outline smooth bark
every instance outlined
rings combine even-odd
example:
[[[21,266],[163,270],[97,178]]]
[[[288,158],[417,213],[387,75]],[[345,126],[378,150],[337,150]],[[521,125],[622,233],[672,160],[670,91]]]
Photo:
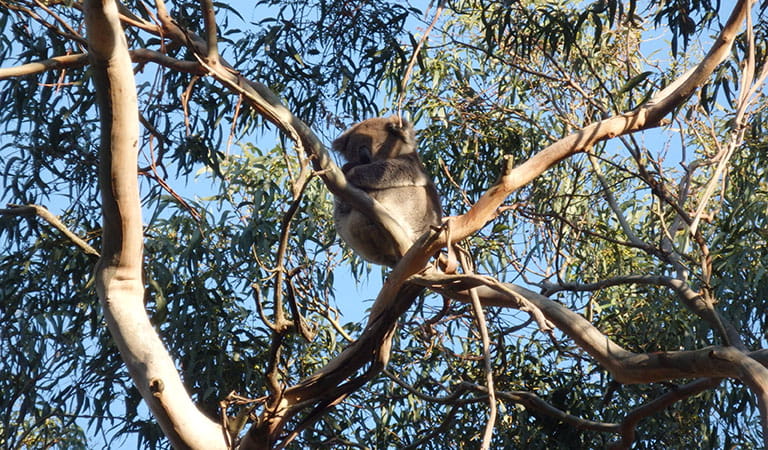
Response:
[[[103,219],[103,237],[101,257],[95,270],[97,291],[110,332],[135,384],[171,443],[177,448],[222,449],[228,448],[222,428],[198,410],[183,385],[173,362],[150,322],[143,305],[144,287],[142,278],[143,232],[137,175],[137,159],[139,136],[137,98],[132,64],[114,1],[89,0],[84,4],[91,62],[101,122],[101,139],[99,153],[99,183],[102,197]]]

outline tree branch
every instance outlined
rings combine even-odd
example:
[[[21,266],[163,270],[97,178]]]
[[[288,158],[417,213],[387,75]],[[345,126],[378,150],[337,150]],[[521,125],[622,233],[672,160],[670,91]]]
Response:
[[[213,4],[213,0],[200,0],[200,4],[205,24],[207,55],[207,64],[216,67],[219,63],[219,57],[217,35],[217,26]]]
[[[707,80],[714,70],[728,55],[737,33],[754,0],[739,0],[717,39],[703,60],[694,68],[687,72],[645,104],[633,111],[596,122],[550,145],[511,171],[505,172],[498,184],[489,189],[466,214],[457,217],[454,223],[454,240],[464,239],[483,227],[490,219],[508,195],[529,183],[548,169],[564,159],[593,146],[598,142],[638,131],[656,127],[665,123],[663,118],[683,103]],[[442,239],[433,243],[426,252],[430,255],[446,244]]]
[[[37,74],[51,70],[59,70],[83,67],[88,64],[88,54],[82,53],[78,54],[53,57],[48,59],[13,67],[4,68],[0,68],[0,80],[15,77],[27,76]],[[181,72],[201,75],[205,75],[205,69],[200,66],[197,62],[179,60],[171,57],[159,52],[147,49],[136,49],[129,51],[132,61],[137,63],[154,62],[165,67]]]
[[[708,347],[696,350],[684,351],[667,351],[648,353],[634,353],[623,348],[604,335],[585,318],[562,305],[544,296],[519,286],[503,283],[505,290],[483,286],[478,286],[474,283],[454,283],[447,275],[445,285],[434,284],[430,287],[435,291],[459,301],[470,303],[471,299],[468,289],[476,288],[484,306],[497,306],[517,309],[521,302],[514,296],[521,296],[540,310],[545,317],[608,370],[618,382],[628,384],[639,384],[660,381],[667,381],[682,378],[709,377],[720,378],[724,377],[737,378],[744,376],[739,366],[733,359],[735,355],[741,353],[757,361],[764,366],[768,365],[768,351],[743,352],[733,347]],[[732,360],[719,356],[724,351]]]
[[[86,242],[67,228],[59,219],[44,207],[37,205],[16,205],[10,204],[8,209],[0,209],[0,214],[23,216],[30,216],[35,215],[41,218],[58,230],[79,247],[87,254],[94,256],[99,257],[99,252],[92,247]]]
[[[0,80],[14,77],[18,77],[36,74],[51,70],[59,70],[74,67],[84,67],[88,62],[88,54],[79,54],[59,56],[36,62],[29,63],[14,67],[0,68]]]
[[[136,386],[171,443],[178,448],[227,449],[224,429],[198,410],[186,391],[173,362],[148,319],[143,303],[144,288],[142,278],[143,233],[137,175],[139,134],[137,97],[132,65],[114,0],[86,0],[84,6],[90,57],[101,122],[101,138],[99,153],[99,184],[102,197],[103,219],[103,242],[102,255],[95,269],[96,287],[108,327]]]
[[[485,315],[477,291],[475,288],[469,290],[471,302],[481,336],[484,363],[486,374],[486,388],[488,396],[489,409],[488,418],[480,447],[482,450],[489,449],[496,420],[497,411],[492,360],[491,362],[490,341]],[[471,274],[474,270],[468,256],[462,251],[460,255],[462,266],[466,272]]]

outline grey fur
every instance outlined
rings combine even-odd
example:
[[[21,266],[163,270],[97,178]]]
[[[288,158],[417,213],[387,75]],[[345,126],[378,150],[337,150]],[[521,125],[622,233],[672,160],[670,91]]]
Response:
[[[440,225],[441,213],[439,197],[434,184],[426,173],[416,151],[415,133],[412,125],[408,121],[395,116],[387,118],[374,118],[358,123],[346,131],[332,143],[332,148],[343,156],[347,162],[342,169],[350,183],[365,191],[382,205],[396,219],[412,241],[428,230],[431,225]],[[394,266],[400,258],[396,245],[384,230],[361,213],[336,197],[334,216],[335,226],[338,234],[350,247],[366,260],[377,264]]]

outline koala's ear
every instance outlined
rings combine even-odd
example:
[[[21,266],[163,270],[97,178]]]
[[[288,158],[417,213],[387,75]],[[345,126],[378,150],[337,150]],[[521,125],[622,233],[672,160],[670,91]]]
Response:
[[[334,140],[331,145],[332,149],[343,154],[348,140],[349,134],[348,132],[344,132],[344,133]]]
[[[396,116],[391,116],[386,127],[387,131],[395,135],[404,142],[407,146],[415,146],[415,132],[412,124],[407,119]]]

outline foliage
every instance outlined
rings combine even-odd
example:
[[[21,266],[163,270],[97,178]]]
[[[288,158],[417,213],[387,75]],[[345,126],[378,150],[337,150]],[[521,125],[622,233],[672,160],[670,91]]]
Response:
[[[329,140],[351,122],[394,109],[399,95],[418,125],[421,154],[442,195],[445,215],[463,214],[497,179],[505,154],[521,162],[576,129],[607,116],[636,108],[699,58],[709,33],[718,27],[729,6],[708,0],[567,2],[559,1],[448,2],[402,91],[410,54],[436,11],[424,3],[260,1],[245,8],[217,3],[221,54],[247,78],[263,82],[280,95],[291,110]],[[140,158],[145,228],[146,307],[196,401],[212,417],[219,417],[219,404],[231,391],[253,399],[265,395],[271,373],[288,386],[319,369],[361,331],[360,323],[338,324],[340,311],[362,309],[348,286],[336,286],[342,272],[365,278],[373,270],[336,243],[330,196],[316,177],[305,177],[306,160],[255,113],[210,79],[148,63],[136,64],[143,133]],[[723,316],[741,332],[747,349],[765,348],[768,340],[768,188],[765,95],[752,107],[744,142],[734,153],[722,188],[711,198],[699,241],[671,226],[680,210],[694,211],[724,146],[734,139],[734,109],[747,47],[744,36],[707,88],[677,112],[670,127],[611,141],[564,161],[507,200],[506,211],[465,243],[482,273],[536,288],[582,314],[625,349],[641,352],[699,348],[721,342],[710,326],[687,310],[667,286],[620,283],[593,290],[554,288],[609,280],[630,274],[670,276],[681,260],[694,288],[711,291]],[[168,447],[131,384],[99,311],[91,274],[94,260],[42,221],[0,213],[0,447],[86,447],[88,439],[105,433],[107,448],[131,435],[144,448]],[[355,447],[474,448],[488,412],[484,394],[466,386],[485,380],[480,339],[470,306],[453,303],[446,312],[441,297],[423,299],[402,318],[387,373],[360,389],[302,433],[292,445],[302,447]],[[47,205],[71,230],[99,249],[101,228],[96,178],[97,114],[87,65],[0,81],[0,160],[3,203]],[[522,312],[489,308],[487,312],[497,390],[531,392],[571,415],[599,422],[619,422],[636,407],[676,388],[672,383],[618,385],[607,372],[561,333],[552,341]],[[648,417],[639,424],[637,448],[759,447],[758,411],[752,394],[730,381]],[[50,3],[56,17],[38,2],[0,0],[0,59],[5,67],[83,51],[78,3]],[[604,448],[615,436],[571,426],[502,397],[494,444],[495,448]],[[281,310],[303,317],[314,335],[310,342],[294,329],[285,335],[270,327]],[[203,34],[198,2],[168,4],[179,23]],[[767,25],[764,4],[755,14],[758,68],[765,61]],[[159,48],[157,36],[126,25],[130,48]],[[152,16],[137,2],[126,3],[134,15],[149,20]],[[620,223],[606,193],[610,192],[627,224]],[[192,61],[181,49],[170,47],[167,55]]]

